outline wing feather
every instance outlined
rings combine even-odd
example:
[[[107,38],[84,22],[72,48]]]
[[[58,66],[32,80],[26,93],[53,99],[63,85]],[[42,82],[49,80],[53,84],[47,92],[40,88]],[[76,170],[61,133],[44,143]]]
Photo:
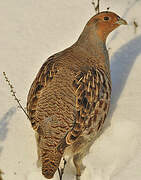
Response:
[[[37,130],[39,126],[39,122],[37,121],[36,114],[36,110],[39,98],[43,88],[51,81],[53,77],[57,72],[57,70],[54,64],[55,59],[54,57],[55,55],[48,58],[48,59],[42,66],[37,75],[30,88],[27,100],[27,110],[32,126],[34,130]]]
[[[103,124],[108,112],[110,103],[111,91],[111,82],[110,80],[103,70],[98,68],[92,68],[85,72],[81,72],[78,74],[73,82],[73,85],[76,98],[76,118],[75,123],[71,131],[67,134],[66,139],[66,144],[70,145],[71,144],[85,131],[89,134],[92,130],[97,128],[97,130],[99,130],[102,124]]]

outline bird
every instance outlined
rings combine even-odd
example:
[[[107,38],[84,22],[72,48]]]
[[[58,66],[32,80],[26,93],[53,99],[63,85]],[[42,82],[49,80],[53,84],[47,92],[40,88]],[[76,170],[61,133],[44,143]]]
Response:
[[[51,56],[44,62],[30,88],[27,99],[27,112],[32,126],[35,131],[36,140],[37,140],[38,161],[41,163],[42,173],[47,179],[52,179],[60,164],[61,159],[67,155],[73,159],[74,164],[76,171],[76,179],[79,180],[85,167],[82,162],[84,157],[88,154],[90,148],[93,144],[99,133],[102,129],[109,110],[111,98],[111,90],[112,88],[110,70],[110,65],[108,51],[106,45],[106,41],[108,34],[121,25],[127,25],[127,21],[122,18],[113,12],[107,11],[103,11],[93,16],[86,24],[77,41],[71,46]]]

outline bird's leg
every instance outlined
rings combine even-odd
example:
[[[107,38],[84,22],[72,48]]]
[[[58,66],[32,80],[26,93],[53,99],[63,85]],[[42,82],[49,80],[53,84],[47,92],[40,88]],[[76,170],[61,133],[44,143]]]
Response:
[[[77,154],[73,156],[73,160],[76,170],[76,180],[80,180],[80,177],[82,172],[85,168],[85,167],[82,162],[83,154]]]
[[[37,163],[37,167],[41,167],[41,162],[40,153],[40,149],[39,145],[40,139],[39,135],[36,131],[35,134],[35,135],[37,147],[37,155],[38,157],[36,165]]]

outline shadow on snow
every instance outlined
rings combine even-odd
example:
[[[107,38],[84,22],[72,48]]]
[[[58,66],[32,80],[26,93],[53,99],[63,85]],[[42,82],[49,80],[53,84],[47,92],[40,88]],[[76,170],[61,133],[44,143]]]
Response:
[[[120,48],[112,57],[111,60],[111,68],[112,86],[112,93],[111,106],[109,115],[107,119],[107,123],[105,125],[106,128],[109,124],[110,122],[114,111],[115,111],[118,100],[126,84],[126,82],[133,66],[137,58],[141,52],[141,35],[131,40]]]
[[[11,107],[4,115],[0,120],[0,142],[5,140],[6,137],[8,132],[8,126],[9,122],[13,115],[16,111],[16,107]],[[0,148],[0,154],[2,150],[2,149],[1,145]]]

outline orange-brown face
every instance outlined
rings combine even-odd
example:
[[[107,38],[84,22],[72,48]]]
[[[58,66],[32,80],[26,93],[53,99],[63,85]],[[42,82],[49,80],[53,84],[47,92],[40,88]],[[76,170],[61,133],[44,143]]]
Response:
[[[102,12],[96,15],[90,19],[87,25],[91,25],[94,24],[96,28],[96,31],[99,37],[104,41],[106,40],[106,38],[110,32],[117,28],[118,26],[123,25],[121,24],[127,25],[127,22],[123,19],[121,18],[116,14],[112,12],[111,12],[106,11]]]

